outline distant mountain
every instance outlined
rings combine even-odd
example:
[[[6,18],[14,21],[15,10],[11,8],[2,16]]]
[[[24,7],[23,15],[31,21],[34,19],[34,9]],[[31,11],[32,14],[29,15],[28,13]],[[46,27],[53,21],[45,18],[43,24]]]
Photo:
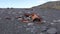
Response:
[[[37,8],[48,9],[49,8],[60,9],[60,1],[51,1],[49,2],[48,2],[44,4],[37,6],[31,8]]]

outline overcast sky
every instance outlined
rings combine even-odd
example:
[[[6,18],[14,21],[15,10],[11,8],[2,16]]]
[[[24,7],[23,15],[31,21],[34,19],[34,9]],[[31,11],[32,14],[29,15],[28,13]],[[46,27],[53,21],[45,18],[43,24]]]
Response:
[[[9,8],[7,7],[12,8],[10,7],[17,8],[29,8],[35,6],[40,5],[49,1],[58,1],[56,0],[0,0],[0,8]]]

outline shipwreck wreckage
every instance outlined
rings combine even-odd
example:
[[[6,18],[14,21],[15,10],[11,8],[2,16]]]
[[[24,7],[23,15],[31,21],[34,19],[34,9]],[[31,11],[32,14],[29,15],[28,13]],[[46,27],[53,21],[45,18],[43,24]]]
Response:
[[[20,21],[26,23],[30,22],[34,22],[38,24],[41,24],[42,18],[38,15],[35,13],[30,13],[32,14],[26,13],[22,15],[24,16],[20,17],[21,16],[16,17],[17,19],[21,18]]]

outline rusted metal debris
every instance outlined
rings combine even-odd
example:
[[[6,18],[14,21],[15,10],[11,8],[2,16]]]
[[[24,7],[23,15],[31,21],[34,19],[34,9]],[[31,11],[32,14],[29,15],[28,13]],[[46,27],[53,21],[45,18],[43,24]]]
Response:
[[[28,18],[26,17],[28,17],[32,20],[25,19],[21,17],[17,17],[20,18],[21,18],[23,19],[19,21],[21,21],[27,23],[31,21],[33,22],[37,22],[38,24],[41,23],[42,19],[40,16],[34,13],[30,14],[26,13],[25,15],[24,13],[24,17]]]

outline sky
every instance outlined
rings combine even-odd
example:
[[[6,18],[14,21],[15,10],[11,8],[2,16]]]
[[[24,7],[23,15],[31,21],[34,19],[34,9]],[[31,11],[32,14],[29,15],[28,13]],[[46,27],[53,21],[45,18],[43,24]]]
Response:
[[[0,0],[0,8],[28,8],[39,5],[43,4],[50,1],[58,1],[56,0]]]

